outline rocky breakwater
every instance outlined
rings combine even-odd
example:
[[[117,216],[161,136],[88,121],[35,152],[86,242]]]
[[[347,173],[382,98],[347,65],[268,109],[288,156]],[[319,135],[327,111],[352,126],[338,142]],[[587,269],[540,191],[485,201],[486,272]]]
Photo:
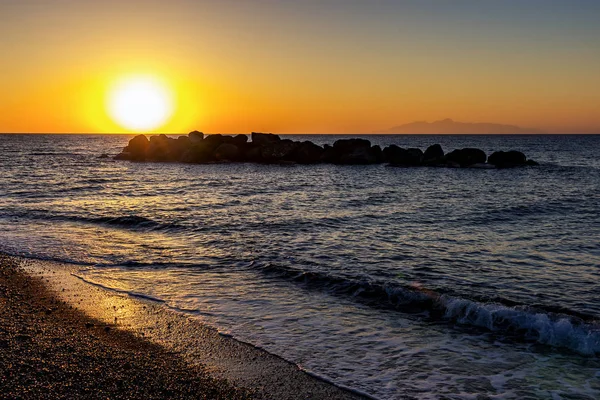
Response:
[[[159,162],[210,163],[219,162],[249,162],[271,164],[314,164],[325,163],[347,165],[363,165],[387,163],[391,166],[407,167],[428,166],[432,167],[475,168],[507,168],[539,164],[529,159],[522,153],[517,151],[502,151],[494,152],[488,157],[483,150],[472,148],[458,149],[446,154],[438,143],[423,151],[417,148],[404,149],[396,145],[390,145],[383,149],[377,145],[373,146],[369,140],[358,138],[337,140],[331,145],[320,146],[310,141],[293,141],[274,134],[252,132],[250,141],[247,135],[228,136],[218,134],[208,135],[195,131],[188,135],[172,138],[162,135],[152,136],[148,139],[145,135],[139,135],[130,140],[128,145],[114,158],[120,160]]]

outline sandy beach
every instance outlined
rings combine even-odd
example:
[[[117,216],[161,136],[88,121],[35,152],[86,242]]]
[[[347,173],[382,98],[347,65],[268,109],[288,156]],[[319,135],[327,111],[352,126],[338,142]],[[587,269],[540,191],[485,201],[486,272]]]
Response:
[[[72,275],[67,266],[0,255],[0,394],[0,398],[120,398],[135,399],[168,398],[243,399],[251,398],[268,399],[357,399],[361,397],[313,377],[283,359],[224,335],[188,316],[167,310],[160,303],[132,297],[91,286]]]

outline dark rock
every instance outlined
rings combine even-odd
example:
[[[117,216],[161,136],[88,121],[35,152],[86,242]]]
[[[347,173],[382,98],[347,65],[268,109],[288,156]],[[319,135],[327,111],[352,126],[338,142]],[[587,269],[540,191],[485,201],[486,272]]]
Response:
[[[466,167],[475,164],[481,163],[485,163],[487,159],[486,153],[479,149],[473,148],[456,149],[445,156],[445,158],[447,163],[457,164],[461,167]]]
[[[371,144],[369,140],[363,139],[340,139],[335,141],[332,149],[325,149],[325,156],[331,160],[330,162],[341,164],[372,164],[377,162],[377,157],[371,149]]]
[[[204,145],[204,143],[194,145],[184,152],[180,158],[180,161],[188,163],[206,163],[216,161],[214,154],[214,150],[209,146]]]
[[[298,148],[300,144],[288,139],[283,140],[275,141],[267,145],[261,146],[261,157],[264,162],[293,161],[293,154]]]
[[[438,164],[442,162],[444,157],[444,152],[440,144],[435,144],[428,147],[425,152],[423,156],[423,162],[430,165],[434,164]]]
[[[391,165],[398,166],[403,166],[407,167],[414,166],[418,166],[422,164],[423,158],[423,153],[421,149],[415,148],[403,149],[396,146],[395,148],[388,149],[388,161]]]
[[[259,163],[262,162],[261,147],[252,143],[249,143],[244,149],[244,157],[247,161]]]
[[[103,159],[109,158],[109,155],[105,153],[103,153],[103,154],[98,157],[98,158]]]
[[[153,161],[172,161],[176,159],[171,150],[171,141],[176,142],[176,140],[168,138],[166,135],[162,134],[158,136],[152,136],[149,141],[149,144],[146,155],[147,158]]]
[[[305,141],[300,144],[296,150],[294,157],[296,162],[303,164],[312,164],[317,163],[321,160],[324,150],[323,148],[309,141]]]
[[[265,145],[272,144],[272,143],[280,141],[282,139],[277,135],[268,133],[264,133],[252,132],[251,136],[252,138],[252,143],[253,143],[260,146]]]
[[[187,136],[180,136],[176,139],[180,146],[184,147],[188,147],[192,145],[192,140]]]
[[[223,143],[215,150],[214,154],[217,161],[240,161],[242,153],[239,148],[235,144],[227,143]]]
[[[197,131],[193,131],[188,134],[191,143],[196,144],[197,144],[203,141],[204,135],[202,132]]]
[[[340,139],[334,142],[333,147],[335,149],[341,153],[347,153],[351,152],[356,149],[361,148],[366,148],[368,149],[372,146],[369,140],[357,138],[351,139]]]
[[[525,165],[530,166],[538,166],[541,165],[537,162],[533,160],[527,160],[525,164]]]
[[[180,136],[176,139],[170,141],[170,151],[174,160],[180,160],[182,156],[192,145],[191,139],[187,136]]]
[[[309,141],[300,142],[284,139],[274,134],[253,132],[250,143],[247,135],[228,136],[219,134],[204,136],[202,132],[195,131],[186,136],[181,136],[176,139],[170,138],[165,135],[155,135],[148,138],[143,135],[139,135],[130,140],[128,145],[114,158],[118,160],[147,161],[177,161],[193,163],[203,163],[219,161],[291,164],[297,163],[306,164],[324,163],[345,164],[372,164],[387,162],[395,166],[418,166],[422,165],[435,166],[485,168],[504,168],[527,165],[539,165],[534,161],[528,161],[523,153],[517,151],[499,152],[492,153],[486,165],[487,156],[482,150],[471,148],[457,149],[445,155],[441,146],[437,144],[428,147],[425,152],[415,148],[404,149],[396,145],[387,146],[382,150],[379,145],[372,146],[369,140],[358,138],[336,140],[332,146],[326,144],[322,147]],[[104,153],[100,158],[108,158]]]
[[[213,151],[222,144],[227,142],[233,138],[231,137],[226,137],[220,134],[213,134],[205,137],[203,141],[202,140],[202,145],[211,151]]]
[[[389,145],[383,149],[383,153],[384,161],[389,163],[398,164],[400,161],[402,156],[405,151],[406,150],[396,145]]]
[[[323,152],[321,156],[321,162],[328,163],[337,163],[339,159],[340,153],[330,145],[326,144],[323,147]]]
[[[114,156],[115,161],[116,160],[132,160],[133,158],[132,154],[130,152],[126,152],[124,151]]]
[[[410,166],[420,166],[423,160],[424,154],[422,150],[417,148],[410,148],[408,149],[407,149],[404,156],[405,158],[404,164]]]
[[[242,145],[247,143],[248,141],[248,136],[246,135],[240,134],[233,137],[233,144]]]
[[[490,155],[488,162],[500,168],[508,168],[520,166],[525,165],[526,161],[526,156],[522,153],[518,151],[510,151],[506,152],[502,151],[498,151]]]
[[[374,164],[378,163],[382,156],[382,152],[379,146],[375,149],[371,147],[358,146],[347,152],[342,153],[339,157],[338,164],[355,165],[361,165]]]
[[[371,147],[371,152],[375,159],[375,163],[380,163],[384,162],[384,159],[383,152],[380,146],[379,145],[375,145]]]
[[[129,141],[128,145],[123,151],[131,154],[131,160],[142,161],[146,159],[146,155],[148,148],[150,144],[149,141],[145,135],[137,135]]]

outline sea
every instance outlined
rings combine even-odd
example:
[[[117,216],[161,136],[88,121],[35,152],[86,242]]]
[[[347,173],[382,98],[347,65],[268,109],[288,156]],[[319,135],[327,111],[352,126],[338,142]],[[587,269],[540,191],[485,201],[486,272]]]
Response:
[[[472,146],[487,151],[520,150],[541,166],[495,170],[373,166],[140,163],[98,157],[120,153],[132,135],[0,135],[0,251],[26,257],[75,264],[79,278],[105,288],[160,299],[170,309],[193,316],[227,334],[277,355],[322,378],[380,399],[600,399],[600,135],[368,135],[373,144],[424,148],[439,142],[445,151]],[[329,144],[342,137],[335,135],[296,135],[289,138]]]

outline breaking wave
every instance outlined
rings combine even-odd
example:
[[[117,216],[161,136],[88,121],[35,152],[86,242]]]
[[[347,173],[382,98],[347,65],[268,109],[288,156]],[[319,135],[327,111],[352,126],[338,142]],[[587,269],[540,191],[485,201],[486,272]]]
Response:
[[[503,335],[518,340],[537,343],[554,347],[567,349],[583,355],[600,355],[600,323],[592,317],[564,310],[557,312],[527,305],[519,305],[508,301],[491,303],[457,297],[417,286],[402,286],[398,284],[376,282],[366,279],[358,279],[331,276],[321,273],[300,271],[270,264],[254,265],[250,265],[262,272],[279,278],[291,280],[311,289],[322,290],[334,295],[350,296],[359,301],[373,307],[389,308],[421,316],[434,321],[443,321],[476,328]]]

